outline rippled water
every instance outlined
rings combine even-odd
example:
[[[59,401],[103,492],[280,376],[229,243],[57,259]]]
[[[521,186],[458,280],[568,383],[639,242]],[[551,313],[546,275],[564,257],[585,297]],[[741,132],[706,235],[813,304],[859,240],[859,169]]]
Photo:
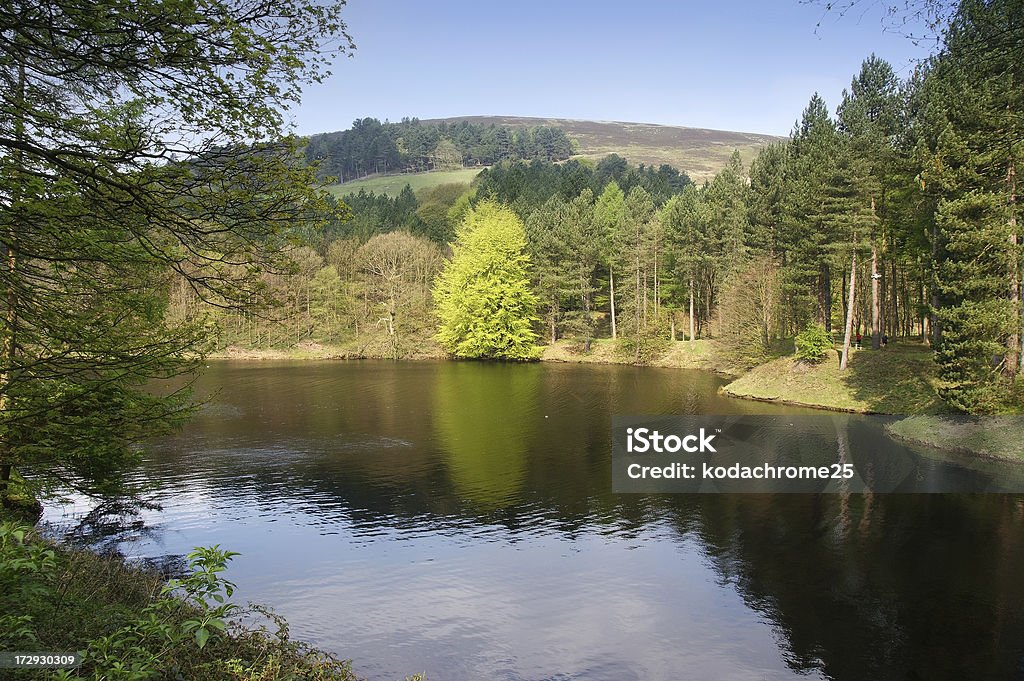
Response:
[[[355,671],[375,681],[425,670],[432,681],[496,679],[739,679],[1024,679],[1024,502],[1018,497],[991,495],[824,496],[804,495],[631,496],[610,493],[610,425],[613,414],[776,413],[771,405],[732,400],[717,394],[721,381],[709,373],[607,366],[446,363],[219,363],[211,363],[197,387],[210,401],[182,435],[152,445],[142,475],[159,485],[162,511],[145,514],[154,531],[122,549],[135,557],[183,553],[193,546],[218,543],[241,554],[230,566],[240,599],[268,603],[291,621],[293,634],[354,660]]]

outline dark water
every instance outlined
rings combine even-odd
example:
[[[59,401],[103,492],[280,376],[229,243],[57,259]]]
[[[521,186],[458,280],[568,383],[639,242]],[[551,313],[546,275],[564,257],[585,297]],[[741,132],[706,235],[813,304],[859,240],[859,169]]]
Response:
[[[153,446],[143,474],[162,486],[163,511],[147,514],[156,532],[123,550],[136,557],[186,552],[191,546],[217,543],[241,553],[228,570],[241,599],[268,603],[291,621],[293,634],[354,660],[355,671],[375,681],[425,670],[432,681],[503,679],[693,679],[697,680],[828,679],[855,680],[1024,679],[1024,498],[998,495],[641,495],[610,494],[610,423],[614,414],[779,413],[773,406],[720,397],[720,378],[701,372],[600,366],[449,363],[304,363],[212,363],[198,386],[213,399],[181,436]]]

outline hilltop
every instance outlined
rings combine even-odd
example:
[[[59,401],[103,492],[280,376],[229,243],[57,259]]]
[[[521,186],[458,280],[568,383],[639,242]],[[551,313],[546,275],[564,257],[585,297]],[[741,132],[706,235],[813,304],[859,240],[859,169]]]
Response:
[[[724,166],[733,150],[739,150],[744,162],[749,163],[761,147],[784,138],[762,134],[641,123],[502,116],[467,116],[438,119],[424,119],[417,131],[435,130],[439,127],[451,127],[464,122],[473,125],[478,132],[497,127],[510,146],[518,131],[531,135],[545,129],[559,136],[564,147],[539,146],[531,150],[550,160],[559,161],[571,157],[598,160],[614,152],[634,165],[643,164],[656,167],[666,163],[684,172],[697,182],[709,179]],[[343,156],[336,155],[339,132],[312,134],[309,158],[328,158],[324,168],[327,175],[359,178],[331,187],[332,192],[342,195],[361,190],[397,195],[408,181],[416,190],[454,181],[469,182],[479,169],[490,164],[488,153],[494,154],[494,148],[460,140],[469,167],[455,170],[459,162],[444,163],[445,171],[429,170],[441,159],[435,158],[438,133],[403,134],[403,150],[400,154],[393,139],[396,133],[386,134],[380,122],[374,119],[356,120],[361,140],[342,144]],[[402,172],[373,172],[397,167],[403,163],[401,153],[406,154]]]
[[[515,128],[524,127],[547,126],[562,128],[578,145],[576,156],[598,159],[608,154],[615,153],[627,159],[630,163],[654,165],[669,164],[685,172],[696,181],[708,179],[723,167],[734,149],[739,149],[745,163],[749,163],[761,147],[784,138],[763,134],[629,122],[574,120],[570,119],[503,116],[465,116],[440,119],[423,119],[423,123],[430,124],[468,122],[486,125],[491,124]]]

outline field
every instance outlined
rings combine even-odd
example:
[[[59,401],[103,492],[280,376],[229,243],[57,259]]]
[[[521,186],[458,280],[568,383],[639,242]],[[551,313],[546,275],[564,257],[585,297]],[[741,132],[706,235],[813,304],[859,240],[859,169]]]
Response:
[[[745,164],[749,164],[760,148],[781,138],[770,135],[639,123],[493,116],[471,116],[443,119],[450,123],[466,120],[474,123],[526,127],[545,125],[560,127],[578,144],[577,156],[597,160],[614,152],[634,164],[660,165],[669,164],[685,172],[694,180],[699,182],[710,178],[723,167],[734,150],[739,150]],[[424,123],[439,123],[441,119],[424,121]]]
[[[480,172],[481,168],[464,168],[459,170],[385,175],[376,175],[345,183],[332,185],[327,188],[329,192],[335,196],[339,197],[365,189],[368,192],[397,196],[408,183],[414,191],[448,183],[469,183]]]

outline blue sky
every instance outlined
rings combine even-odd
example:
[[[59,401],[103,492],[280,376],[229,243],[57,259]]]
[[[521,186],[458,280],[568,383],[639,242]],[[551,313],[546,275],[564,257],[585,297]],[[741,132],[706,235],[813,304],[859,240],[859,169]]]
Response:
[[[330,79],[307,90],[302,104],[293,110],[292,119],[299,134],[346,129],[357,116],[396,120],[404,116],[431,118],[465,115],[508,115],[644,122],[787,135],[813,92],[819,91],[833,110],[863,59],[873,52],[889,61],[902,76],[929,50],[886,28],[883,13],[875,0],[863,0],[864,7],[843,17],[825,14],[821,5],[807,5],[795,0],[681,2],[677,1],[523,0],[512,2],[449,0],[350,0],[344,15],[357,46],[351,58],[338,58]]]

